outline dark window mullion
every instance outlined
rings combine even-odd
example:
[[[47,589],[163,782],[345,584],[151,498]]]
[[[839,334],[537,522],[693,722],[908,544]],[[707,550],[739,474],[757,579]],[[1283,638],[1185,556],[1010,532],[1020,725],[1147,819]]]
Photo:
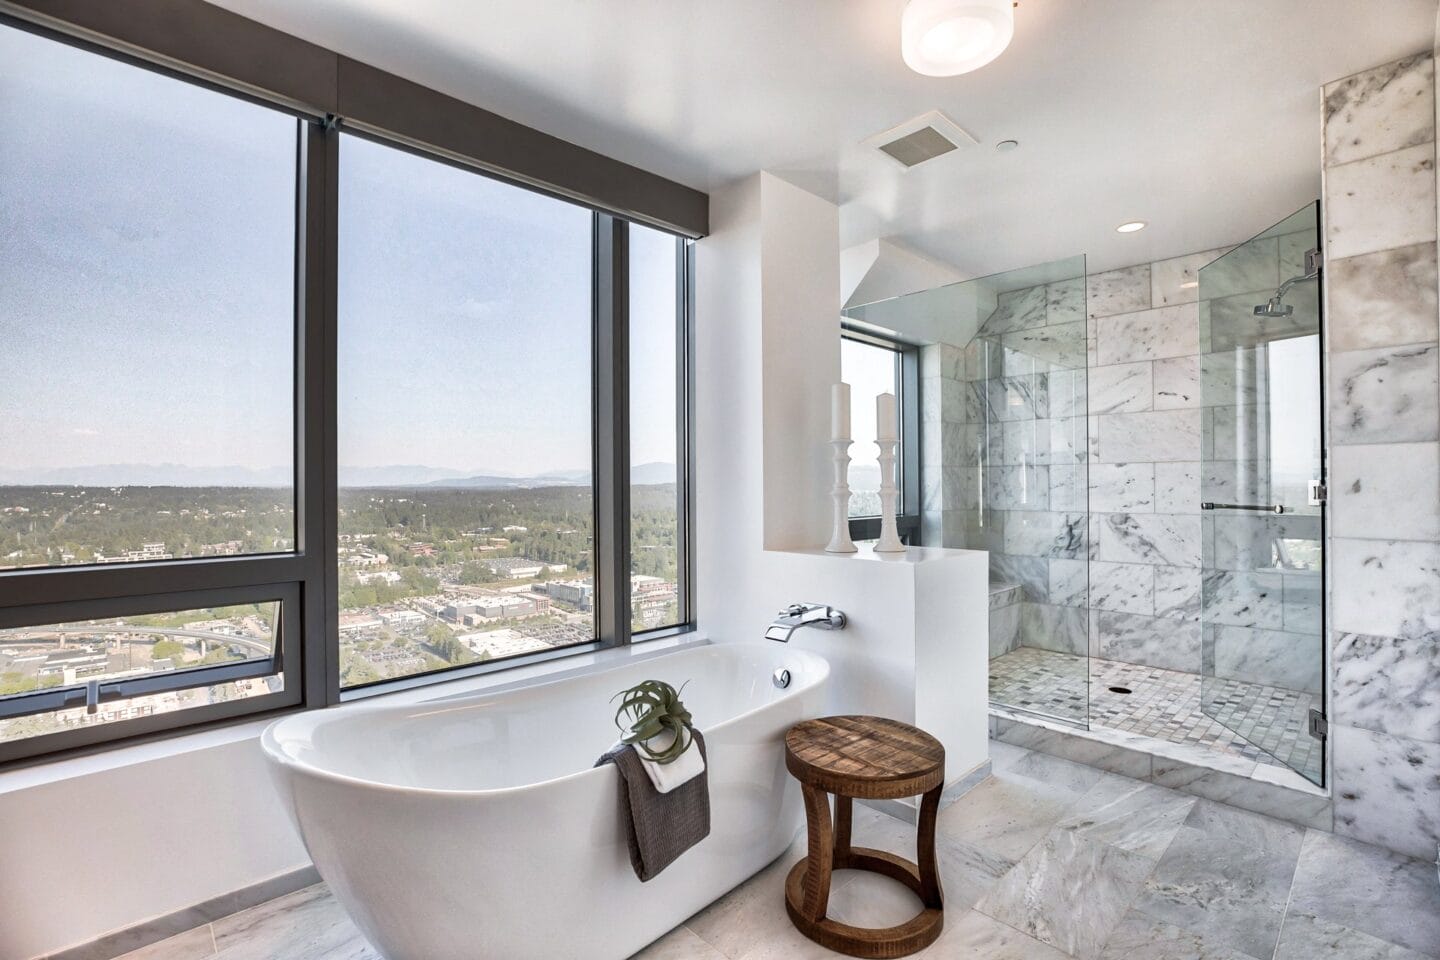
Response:
[[[630,477],[628,364],[629,356],[629,295],[628,228],[623,220],[598,212],[594,217],[593,265],[595,441],[595,563],[594,593],[597,634],[603,646],[628,645],[631,635],[630,584],[631,556],[630,531]]]
[[[329,119],[307,128],[307,163],[305,169],[308,201],[304,212],[310,228],[301,254],[307,265],[305,299],[307,342],[315,347],[315,356],[306,358],[305,469],[317,486],[306,494],[306,532],[313,531],[320,541],[306,552],[313,565],[304,602],[303,648],[305,704],[320,707],[340,701],[340,677],[338,579],[338,385],[337,258],[338,224],[339,132],[334,123]]]
[[[681,625],[693,623],[695,617],[693,565],[691,559],[694,539],[693,516],[694,502],[691,481],[693,473],[693,324],[693,266],[689,244],[684,238],[677,238],[677,294],[676,311],[677,333],[676,383],[677,403],[677,570],[679,582],[677,586],[678,620]]]

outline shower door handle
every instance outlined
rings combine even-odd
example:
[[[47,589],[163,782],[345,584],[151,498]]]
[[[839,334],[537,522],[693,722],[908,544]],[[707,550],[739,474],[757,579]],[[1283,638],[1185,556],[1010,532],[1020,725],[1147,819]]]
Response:
[[[1234,510],[1255,511],[1282,514],[1286,512],[1286,508],[1280,504],[1235,504],[1208,502],[1202,502],[1200,506],[1202,510]]]

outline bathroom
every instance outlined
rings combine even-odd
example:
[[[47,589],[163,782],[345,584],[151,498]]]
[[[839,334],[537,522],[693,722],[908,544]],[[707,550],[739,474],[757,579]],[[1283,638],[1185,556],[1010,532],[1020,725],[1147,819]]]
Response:
[[[0,0],[0,119],[0,238],[0,312],[8,353],[0,470],[0,960],[551,957],[729,960],[844,955],[1022,958],[1440,958],[1440,397],[1437,393],[1436,3],[867,0],[689,5],[349,0],[126,0],[112,5]],[[615,697],[668,684],[684,761],[703,765],[705,836],[647,871],[635,781],[625,782]],[[821,801],[795,731],[858,715],[943,746],[943,770]],[[916,44],[916,18],[982,8],[998,27],[981,62],[936,66],[948,26]]]

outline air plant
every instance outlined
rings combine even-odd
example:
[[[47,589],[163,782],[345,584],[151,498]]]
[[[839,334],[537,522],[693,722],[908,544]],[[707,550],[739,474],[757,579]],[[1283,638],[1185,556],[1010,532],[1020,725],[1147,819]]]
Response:
[[[617,694],[610,702],[621,701],[614,721],[623,734],[621,743],[633,745],[651,761],[661,764],[669,764],[679,758],[690,746],[694,739],[691,733],[691,715],[679,698],[679,691],[663,681],[646,680]],[[665,748],[657,751],[649,745],[649,740],[667,731],[673,732],[673,738]]]

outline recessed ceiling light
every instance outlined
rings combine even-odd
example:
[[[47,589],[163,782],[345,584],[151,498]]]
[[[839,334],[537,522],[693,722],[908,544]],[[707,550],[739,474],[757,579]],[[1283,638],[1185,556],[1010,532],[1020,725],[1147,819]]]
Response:
[[[1147,226],[1147,221],[1135,220],[1122,223],[1115,228],[1117,232],[1124,233],[1131,233],[1139,231],[1143,229]]]
[[[1000,141],[995,145],[995,149],[999,152],[1008,152],[1016,149],[1019,145],[1018,140],[1009,139]]]
[[[1004,51],[1013,37],[1014,23],[1013,0],[910,0],[902,16],[902,55],[908,67],[923,75],[940,77],[953,76],[969,72],[988,64]]]

